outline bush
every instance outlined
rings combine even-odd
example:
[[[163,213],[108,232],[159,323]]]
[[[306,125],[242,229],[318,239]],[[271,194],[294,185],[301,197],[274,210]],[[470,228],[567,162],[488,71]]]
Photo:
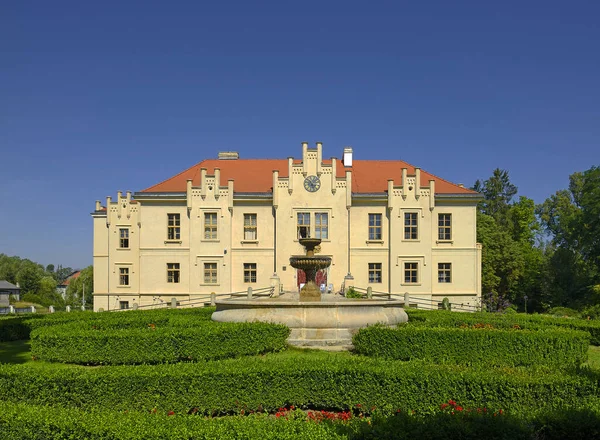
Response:
[[[444,365],[432,365],[421,362],[382,361],[368,358],[324,357],[316,363],[313,358],[268,357],[252,357],[218,362],[88,368],[61,367],[40,365],[36,369],[26,365],[0,365],[0,395],[4,401],[46,405],[59,405],[84,409],[109,408],[120,411],[151,411],[154,407],[159,411],[173,411],[180,414],[193,410],[201,414],[219,415],[261,410],[273,411],[282,406],[293,405],[299,408],[324,408],[342,410],[352,408],[359,403],[365,407],[409,409],[424,413],[431,413],[450,397],[470,407],[484,406],[509,410],[553,409],[582,403],[599,395],[598,373],[572,375],[565,371],[526,369],[506,370]]]
[[[30,326],[30,322],[43,318],[43,315],[35,315],[19,316],[11,315],[5,318],[0,318],[0,342],[5,342],[29,339],[31,327]]]
[[[586,361],[589,342],[589,333],[563,329],[553,329],[536,331],[524,330],[498,330],[485,325],[480,328],[436,328],[403,326],[399,328],[392,328],[380,326],[374,326],[361,329],[354,335],[353,342],[356,352],[363,355],[402,360],[423,360],[436,363],[457,363],[466,365],[513,366],[547,365],[557,368],[568,368],[577,366]]]
[[[350,298],[359,299],[363,297],[363,296],[360,292],[356,291],[353,287],[350,287],[347,291],[345,296],[346,298]]]
[[[463,325],[490,324],[497,328],[514,328],[516,324],[523,329],[536,330],[554,328],[558,327],[584,331],[589,333],[591,337],[590,341],[592,345],[600,346],[600,321],[565,318],[556,318],[548,315],[506,314],[480,312],[472,313],[451,312],[440,310],[433,311],[429,310],[406,309],[409,319],[407,326],[448,327],[459,327]]]
[[[208,321],[197,321],[192,328],[183,325],[190,325],[190,320],[174,317],[168,325],[178,322],[179,326],[159,326],[147,323],[143,329],[136,328],[120,327],[116,330],[103,328],[116,322],[87,322],[41,327],[31,333],[31,350],[33,358],[48,361],[93,365],[147,364],[187,361],[198,361],[222,359],[283,350],[287,346],[288,328],[283,325],[264,323],[216,323]]]

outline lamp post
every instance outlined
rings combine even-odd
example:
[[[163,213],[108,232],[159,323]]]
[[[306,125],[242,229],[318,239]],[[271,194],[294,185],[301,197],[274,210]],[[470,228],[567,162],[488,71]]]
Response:
[[[527,304],[528,296],[526,295],[524,295],[524,302],[525,300],[524,306],[525,314],[527,314]]]

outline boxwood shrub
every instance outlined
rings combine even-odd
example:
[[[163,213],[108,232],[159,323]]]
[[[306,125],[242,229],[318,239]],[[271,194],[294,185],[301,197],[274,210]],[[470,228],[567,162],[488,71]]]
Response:
[[[297,410],[283,418],[261,413],[244,416],[209,418],[177,414],[101,411],[87,412],[72,408],[48,407],[0,402],[0,437],[5,440],[34,440],[82,438],[89,439],[128,439],[132,440],[171,439],[300,439],[438,439],[529,439],[562,440],[566,438],[583,439],[599,438],[600,417],[597,410],[582,408],[571,408],[528,415],[495,412],[484,414],[475,412],[439,413],[432,415],[409,414],[402,412],[391,415],[377,412],[371,417],[362,418],[355,416],[344,422],[324,420],[320,422],[311,421],[304,412]]]
[[[151,364],[183,361],[200,361],[222,359],[250,355],[254,355],[283,350],[287,345],[286,340],[289,334],[289,329],[283,325],[264,323],[217,323],[210,321],[197,321],[192,324],[188,318],[180,321],[191,327],[177,326],[160,327],[153,324],[145,324],[145,328],[123,328],[105,330],[101,328],[107,323],[86,322],[38,328],[31,333],[31,350],[33,358],[48,361],[92,365]]]
[[[564,328],[585,331],[589,333],[591,337],[590,341],[592,345],[600,346],[600,320],[587,320],[572,318],[559,318],[546,315],[531,315],[519,313],[508,314],[480,312],[472,313],[466,313],[437,310],[433,311],[413,309],[406,309],[409,319],[408,326],[444,327],[459,327],[463,325],[489,324],[497,328],[513,328],[517,326],[522,329],[538,330],[548,328]]]
[[[468,365],[511,366],[547,365],[557,368],[568,368],[577,366],[586,361],[590,336],[586,332],[556,328],[536,331],[511,329],[507,330],[488,328],[454,328],[416,327],[406,326],[395,328],[380,326],[371,326],[360,330],[353,336],[353,342],[356,352],[363,355],[408,361],[417,359],[437,363],[456,363]]]
[[[129,410],[150,411],[155,408],[160,411],[173,411],[179,414],[194,410],[201,414],[217,415],[261,410],[272,411],[287,404],[300,408],[348,409],[356,406],[415,410],[424,413],[436,410],[443,401],[454,399],[469,407],[484,406],[509,410],[556,408],[578,404],[599,394],[598,373],[593,371],[573,374],[563,370],[529,368],[525,369],[495,369],[454,365],[434,365],[421,362],[386,361],[361,357],[325,357],[317,362],[310,358],[267,356],[225,360],[217,362],[105,367],[95,368],[48,365],[0,365],[0,398],[7,401],[46,405],[58,405],[88,409],[97,408],[110,408],[121,411]]]

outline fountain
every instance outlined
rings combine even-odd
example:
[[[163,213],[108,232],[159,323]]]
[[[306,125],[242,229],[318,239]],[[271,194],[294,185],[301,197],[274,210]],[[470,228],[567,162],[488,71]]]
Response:
[[[331,263],[331,257],[325,256],[314,256],[314,248],[321,243],[321,239],[313,238],[303,238],[299,240],[300,244],[304,246],[306,250],[306,256],[294,256],[290,257],[290,265],[295,268],[303,270],[306,275],[306,283],[300,292],[300,301],[321,301],[321,292],[319,288],[316,284],[316,275],[317,271],[329,267]]]
[[[288,326],[291,330],[288,342],[292,345],[316,348],[351,348],[352,336],[358,329],[369,325],[380,324],[391,326],[408,321],[408,317],[404,310],[402,301],[383,299],[352,299],[337,295],[323,295],[315,282],[317,271],[329,267],[331,263],[331,256],[315,256],[314,250],[322,240],[313,238],[304,238],[299,240],[306,250],[306,255],[290,257],[290,266],[306,271],[306,283],[298,294],[284,294],[277,298],[232,299],[216,302],[216,310],[212,316],[212,320],[220,322],[251,322],[255,321],[279,323]]]

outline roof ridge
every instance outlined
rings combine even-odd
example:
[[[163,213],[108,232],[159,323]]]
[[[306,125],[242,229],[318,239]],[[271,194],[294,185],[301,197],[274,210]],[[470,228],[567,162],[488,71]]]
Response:
[[[205,159],[188,168],[175,175],[165,179],[162,181],[149,187],[142,190],[139,192],[144,192],[149,190],[170,180],[175,178],[200,165],[207,160]]]

